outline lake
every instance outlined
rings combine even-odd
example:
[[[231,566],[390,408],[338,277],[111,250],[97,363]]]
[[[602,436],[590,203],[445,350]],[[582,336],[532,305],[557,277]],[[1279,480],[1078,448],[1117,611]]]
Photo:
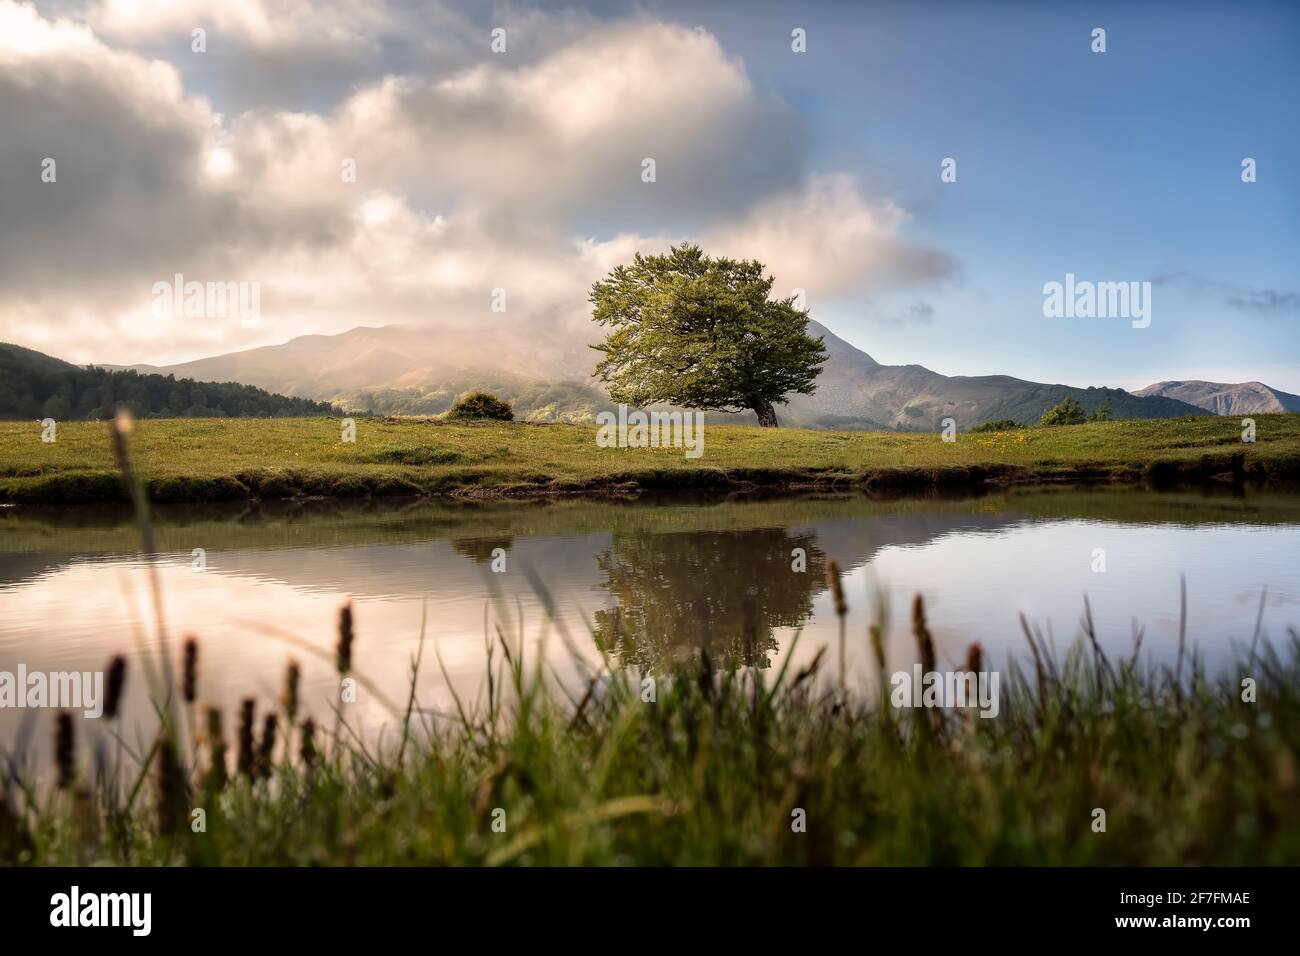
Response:
[[[1187,583],[1187,639],[1213,672],[1233,662],[1233,643],[1249,643],[1258,623],[1273,640],[1300,622],[1300,496],[1268,493],[1157,492],[1134,488],[1035,488],[958,498],[873,499],[860,494],[795,498],[587,500],[537,502],[317,501],[161,508],[155,513],[166,632],[173,647],[187,634],[200,639],[200,699],[226,709],[228,729],[241,696],[277,700],[287,659],[302,664],[305,708],[321,721],[339,692],[332,659],[339,609],[350,599],[356,618],[355,668],[369,679],[352,711],[373,735],[389,714],[379,696],[404,706],[423,616],[426,650],[417,686],[419,705],[443,712],[484,693],[487,636],[500,629],[559,680],[580,687],[583,661],[598,663],[602,646],[615,663],[658,672],[704,647],[719,665],[778,668],[788,656],[801,665],[830,643],[824,675],[835,677],[837,624],[826,582],[827,561],[839,563],[847,598],[848,667],[853,683],[868,680],[867,626],[885,609],[891,666],[909,667],[916,657],[908,620],[913,594],[923,593],[942,668],[960,663],[975,640],[995,667],[1027,649],[1018,618],[1022,612],[1063,650],[1077,635],[1087,595],[1101,645],[1112,655],[1131,652],[1135,629],[1144,629],[1143,656],[1171,661],[1178,642],[1180,575]],[[147,725],[149,709],[140,662],[160,646],[147,575],[129,513],[113,508],[0,508],[0,670],[102,670],[113,653],[129,655],[128,720]],[[0,741],[10,741],[27,711],[0,710]]]

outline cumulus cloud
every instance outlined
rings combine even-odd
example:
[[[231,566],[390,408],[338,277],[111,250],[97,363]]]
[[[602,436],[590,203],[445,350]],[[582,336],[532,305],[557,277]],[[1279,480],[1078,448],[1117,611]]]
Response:
[[[332,46],[364,48],[376,47],[375,36],[393,27],[396,18],[387,4],[370,0],[223,0],[219,4],[206,0],[97,0],[86,7],[84,18],[97,33],[113,41],[162,41],[182,34],[187,42],[192,28],[211,29],[245,44],[261,47],[326,48]]]
[[[309,182],[332,187],[338,176],[326,156],[356,158],[360,181],[399,188],[423,204],[441,204],[467,198],[521,214],[555,216],[569,222],[591,216],[663,226],[744,208],[754,197],[795,183],[801,175],[795,121],[783,106],[758,96],[740,64],[727,57],[712,35],[676,26],[640,22],[607,27],[583,36],[537,63],[517,66],[500,57],[447,77],[391,76],[357,91],[328,116],[254,112],[239,120],[234,130],[246,163],[288,190]],[[655,160],[655,183],[642,182],[643,160]]]
[[[803,188],[762,202],[740,221],[707,232],[707,244],[735,256],[760,259],[772,268],[780,287],[803,287],[808,294],[834,295],[874,286],[944,279],[954,271],[954,261],[941,251],[909,244],[899,237],[908,215],[890,201],[867,202],[851,177],[843,174],[813,176]]]
[[[284,340],[293,335],[392,322],[477,325],[495,321],[504,335],[588,335],[586,294],[592,282],[633,253],[696,237],[711,250],[766,261],[782,286],[802,286],[812,295],[941,278],[953,268],[948,256],[903,241],[906,213],[888,201],[869,200],[849,176],[807,174],[797,120],[786,105],[756,90],[742,64],[704,31],[646,20],[606,23],[529,21],[552,45],[532,58],[494,57],[442,73],[394,73],[363,84],[325,111],[254,108],[227,116],[210,100],[189,90],[173,62],[128,47],[157,29],[132,14],[154,11],[152,0],[105,0],[74,18],[45,17],[29,5],[0,0],[0,336],[79,361],[168,361]],[[253,331],[229,322],[151,316],[151,285],[178,272],[197,281],[259,281],[264,322]],[[309,43],[291,6],[242,0],[220,14],[223,28],[251,43],[294,49]],[[381,33],[389,8],[326,4],[314,30],[344,45]],[[507,289],[509,320],[488,312],[494,288]],[[182,26],[192,9],[181,2],[160,15],[169,27]],[[57,182],[40,181],[43,158],[57,159]],[[642,159],[655,159],[657,182],[642,182]],[[356,161],[356,183],[341,176],[344,160]]]

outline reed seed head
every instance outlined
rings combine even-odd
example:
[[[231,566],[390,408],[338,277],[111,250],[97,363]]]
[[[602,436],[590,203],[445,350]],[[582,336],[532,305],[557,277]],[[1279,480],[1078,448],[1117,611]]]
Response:
[[[228,777],[226,762],[227,743],[224,739],[222,712],[217,707],[208,708],[206,716],[207,735],[211,752],[211,759],[207,784],[208,788],[215,791],[224,788]]]
[[[66,711],[59,711],[56,720],[55,752],[58,775],[57,780],[58,789],[65,790],[72,786],[75,778],[75,733],[71,714]]]
[[[290,661],[286,670],[284,691],[282,704],[290,727],[292,727],[295,723],[299,705],[300,670],[297,661]]]
[[[352,606],[350,602],[343,605],[339,615],[339,638],[337,650],[337,666],[339,674],[346,675],[351,671],[352,663],[352,648],[354,635]]]
[[[827,578],[832,594],[836,616],[844,617],[848,611],[840,578],[838,563],[831,559],[827,564]]]
[[[191,704],[195,702],[197,694],[197,680],[198,644],[196,638],[190,637],[184,643],[182,694],[185,701]]]
[[[206,720],[207,734],[210,741],[215,742],[223,739],[223,716],[221,710],[215,707],[209,707],[206,713]]]
[[[300,758],[305,767],[310,768],[314,766],[318,757],[314,739],[316,726],[313,718],[306,718],[303,723],[301,729]]]
[[[267,714],[264,719],[263,732],[258,753],[257,764],[258,776],[264,778],[269,777],[272,771],[277,732],[278,720],[274,712]]]
[[[977,642],[973,642],[968,648],[965,669],[966,672],[979,673],[983,671],[983,654],[981,645]]]
[[[254,740],[254,724],[255,702],[253,698],[247,698],[242,700],[238,733],[237,772],[246,777],[252,778],[255,769]]]
[[[913,607],[913,629],[917,642],[923,674],[933,672],[936,666],[936,658],[933,639],[926,622],[923,597],[919,592],[914,598]]]
[[[169,833],[179,832],[185,825],[189,807],[189,787],[181,761],[174,742],[168,735],[160,733],[157,744],[158,757],[155,781],[160,832]]]
[[[104,716],[109,719],[116,719],[119,714],[126,673],[126,660],[124,656],[116,655],[110,661],[107,674],[105,695]]]
[[[881,627],[877,624],[873,624],[869,626],[869,634],[873,651],[879,671],[884,674],[886,667],[886,655],[883,636]]]

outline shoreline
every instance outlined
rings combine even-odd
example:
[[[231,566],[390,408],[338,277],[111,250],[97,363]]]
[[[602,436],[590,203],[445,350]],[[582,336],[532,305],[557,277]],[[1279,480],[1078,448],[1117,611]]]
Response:
[[[418,475],[409,478],[381,475],[370,478],[340,474],[248,473],[181,478],[170,476],[144,479],[150,502],[161,504],[196,504],[220,502],[344,500],[391,498],[466,501],[588,498],[598,500],[639,497],[644,493],[691,492],[790,495],[824,492],[858,492],[885,496],[968,491],[973,492],[1040,485],[1107,485],[1172,490],[1194,487],[1250,487],[1257,490],[1300,490],[1300,463],[1290,459],[1247,459],[1237,456],[1207,456],[1199,461],[1162,460],[1101,465],[1031,467],[995,464],[938,468],[921,466],[870,469],[860,473],[815,474],[796,469],[710,468],[618,472],[582,480],[562,478],[460,484],[437,479],[422,487]],[[110,471],[55,474],[0,488],[0,506],[125,504],[131,501],[119,475]]]
[[[926,433],[845,432],[710,426],[710,449],[705,458],[688,462],[668,449],[597,449],[592,426],[512,423],[436,425],[414,420],[366,422],[356,444],[340,444],[334,419],[145,419],[131,435],[131,453],[152,503],[419,497],[438,500],[617,498],[664,492],[789,493],[862,491],[868,494],[918,494],[1044,484],[1144,485],[1159,489],[1198,485],[1300,489],[1300,414],[1262,416],[1258,442],[1241,444],[1236,419],[1143,420],[962,435],[949,445]],[[61,426],[58,444],[43,445],[28,423],[0,423],[0,505],[89,505],[125,502],[129,498],[110,457],[103,423],[71,422]]]

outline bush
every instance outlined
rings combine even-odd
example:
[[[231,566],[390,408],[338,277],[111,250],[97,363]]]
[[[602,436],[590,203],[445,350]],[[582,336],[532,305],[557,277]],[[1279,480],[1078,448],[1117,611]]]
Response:
[[[1044,412],[1040,420],[1040,426],[1053,426],[1081,424],[1086,420],[1083,406],[1076,398],[1066,398],[1056,406]]]
[[[487,419],[503,421],[514,421],[514,415],[511,405],[486,392],[478,391],[466,395],[455,403],[445,416],[449,419]]]
[[[1006,431],[1026,427],[1011,419],[999,419],[978,425],[970,429],[970,432],[975,433],[995,432]]]
[[[1092,422],[1102,422],[1111,420],[1112,411],[1110,402],[1108,399],[1103,405],[1093,410],[1087,417],[1087,421]]]
[[[430,446],[404,447],[383,449],[367,457],[366,461],[408,465],[466,464],[470,459],[462,453],[448,449],[441,449]],[[461,417],[491,417],[489,416],[457,416]]]

